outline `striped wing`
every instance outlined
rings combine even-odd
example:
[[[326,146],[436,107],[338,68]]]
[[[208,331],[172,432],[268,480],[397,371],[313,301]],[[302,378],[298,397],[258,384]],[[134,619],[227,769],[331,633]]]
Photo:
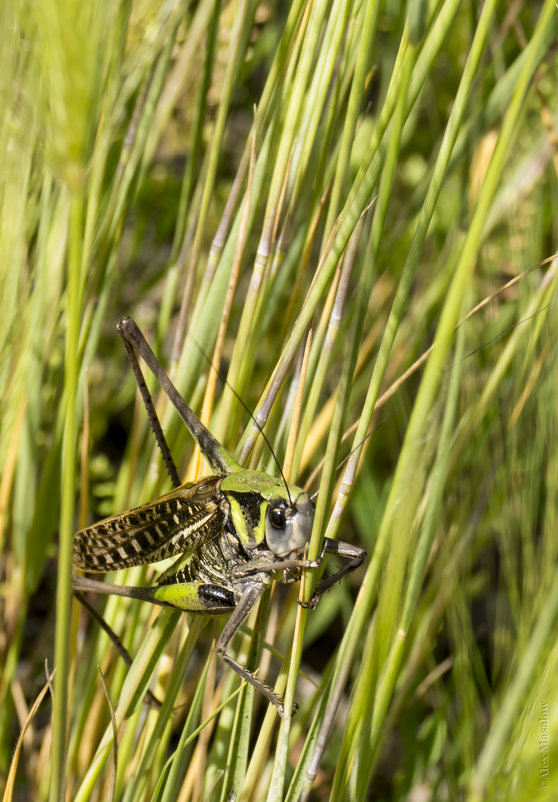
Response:
[[[74,537],[73,550],[74,565],[81,570],[93,572],[107,572],[127,567],[152,563],[183,552],[205,539],[214,537],[221,531],[225,520],[223,500],[219,487],[224,475],[217,475],[182,485],[169,493],[151,502],[121,514],[110,517],[78,532]]]

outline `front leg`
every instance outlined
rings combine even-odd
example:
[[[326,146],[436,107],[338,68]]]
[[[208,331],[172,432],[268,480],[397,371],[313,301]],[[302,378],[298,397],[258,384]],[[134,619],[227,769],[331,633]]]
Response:
[[[333,574],[320,581],[311,599],[306,602],[298,602],[302,607],[307,608],[315,609],[323,593],[339,580],[349,573],[355,570],[363,563],[367,553],[366,551],[350,544],[341,541],[325,538],[320,559],[320,562],[325,553],[334,554],[350,560]]]
[[[282,571],[290,572],[299,571],[303,569],[315,568],[319,567],[323,559],[324,553],[322,549],[322,553],[317,560],[298,559],[280,560],[272,561],[273,555],[249,562],[232,570],[232,575],[234,580],[238,580],[259,573],[274,573]]]

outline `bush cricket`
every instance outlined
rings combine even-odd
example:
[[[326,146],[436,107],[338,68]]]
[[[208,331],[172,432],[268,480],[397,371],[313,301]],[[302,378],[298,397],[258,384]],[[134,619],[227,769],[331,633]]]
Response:
[[[264,695],[285,716],[283,700],[254,674],[231,657],[227,650],[234,635],[266,588],[273,580],[295,581],[304,569],[318,567],[328,552],[348,560],[339,570],[320,582],[307,606],[314,607],[325,590],[362,563],[366,555],[364,550],[337,540],[325,539],[320,557],[313,562],[304,558],[314,520],[314,501],[303,489],[262,472],[243,469],[202,423],[182,398],[161,366],[137,325],[131,318],[123,318],[118,325],[155,435],[174,486],[173,490],[150,502],[103,520],[78,532],[74,537],[73,558],[75,568],[85,572],[106,573],[128,567],[153,563],[175,555],[178,559],[159,577],[154,587],[131,587],[109,584],[74,574],[72,581],[75,592],[92,591],[129,597],[198,614],[230,616],[216,644],[216,650],[225,663]],[[185,423],[215,474],[183,485],[167,445],[139,364],[139,357],[147,364]]]

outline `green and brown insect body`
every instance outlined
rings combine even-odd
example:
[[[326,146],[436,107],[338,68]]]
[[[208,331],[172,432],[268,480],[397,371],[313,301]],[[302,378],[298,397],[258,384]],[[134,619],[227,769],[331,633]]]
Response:
[[[174,583],[204,586],[217,586],[232,592],[236,601],[242,593],[247,578],[263,572],[268,577],[271,568],[297,562],[309,539],[313,521],[314,506],[306,493],[293,486],[294,501],[287,500],[284,486],[280,481],[256,471],[239,471],[238,474],[212,476],[180,487],[153,502],[104,520],[77,533],[74,540],[74,565],[84,571],[105,573],[137,565],[152,563],[180,554],[179,559],[157,580],[162,589],[153,589],[153,599],[190,611],[211,609],[202,603],[179,603],[179,596],[173,597],[166,589]],[[211,599],[209,591],[204,589],[202,599]]]
[[[326,551],[350,560],[340,570],[320,583],[309,606],[315,606],[322,592],[363,561],[366,552],[348,544],[326,539],[320,559],[313,562],[303,559],[311,534],[314,517],[314,503],[304,490],[261,472],[243,469],[211,434],[186,404],[160,365],[135,323],[127,317],[119,325],[154,432],[175,485],[179,484],[178,473],[167,446],[136,356],[136,350],[151,369],[190,430],[211,466],[218,474],[178,486],[160,498],[124,513],[110,517],[77,533],[74,539],[74,565],[84,572],[105,573],[128,567],[152,563],[178,555],[178,559],[161,575],[154,587],[126,587],[73,576],[73,588],[78,592],[90,590],[140,599],[190,612],[213,615],[230,614],[216,647],[224,662],[260,691],[284,714],[282,700],[253,674],[227,654],[227,648],[235,633],[266,588],[275,578],[298,578],[302,569],[318,567]]]

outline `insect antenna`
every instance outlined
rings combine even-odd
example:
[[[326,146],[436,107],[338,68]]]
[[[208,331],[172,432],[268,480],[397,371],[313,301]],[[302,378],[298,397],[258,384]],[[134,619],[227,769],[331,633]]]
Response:
[[[511,331],[535,318],[546,311],[551,305],[546,304],[532,314],[517,321],[505,328],[489,340],[476,347],[462,357],[463,362],[499,340]],[[399,377],[377,401],[375,409],[378,409],[385,404],[398,388],[414,373],[421,367],[431,353],[432,345]],[[404,405],[397,405],[391,412],[376,423],[361,440],[341,461],[336,468],[337,473],[345,464],[365,443],[374,433],[397,413]],[[323,459],[317,466],[307,481],[311,485],[323,467]],[[479,304],[457,325],[462,325],[471,317],[474,312],[482,308],[483,304]],[[356,427],[356,422],[344,432],[341,442],[347,438]],[[540,265],[536,265],[524,272],[523,276]],[[318,495],[317,491],[310,496],[314,502]],[[508,283],[504,287],[516,282],[517,278]],[[452,364],[448,364],[445,370],[449,371]],[[495,297],[503,290],[501,289],[491,297]],[[417,391],[410,398],[416,397]]]
[[[259,423],[247,404],[236,390],[231,384],[223,373],[212,361],[209,356],[194,339],[193,341],[208,364],[222,382],[226,385],[243,408],[247,413],[255,425],[262,437],[277,467],[285,487],[290,504],[292,505],[292,500],[288,484],[285,475],[268,437],[263,428]]]

